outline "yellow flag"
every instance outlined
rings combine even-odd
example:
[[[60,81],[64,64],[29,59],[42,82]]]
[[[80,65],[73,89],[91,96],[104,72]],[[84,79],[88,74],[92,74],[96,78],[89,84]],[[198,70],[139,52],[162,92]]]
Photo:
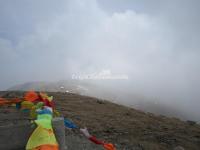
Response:
[[[57,142],[52,128],[50,129],[46,129],[39,125],[34,131],[28,141],[28,142],[26,146],[26,150],[33,150],[33,149],[42,145],[53,145],[58,146],[58,143]]]

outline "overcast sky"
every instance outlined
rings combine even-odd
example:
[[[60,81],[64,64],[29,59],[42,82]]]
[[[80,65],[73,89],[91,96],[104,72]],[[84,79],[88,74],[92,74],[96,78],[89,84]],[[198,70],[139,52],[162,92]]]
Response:
[[[9,87],[19,83],[30,81],[53,81],[66,79],[74,73],[81,72],[95,72],[104,69],[108,69],[116,73],[129,75],[129,83],[150,96],[160,96],[161,99],[172,101],[176,100],[177,105],[196,110],[198,110],[197,104],[200,105],[200,62],[199,58],[200,54],[199,46],[200,42],[200,7],[200,0],[93,0],[22,0],[18,1],[14,0],[0,0],[0,90],[4,90]]]

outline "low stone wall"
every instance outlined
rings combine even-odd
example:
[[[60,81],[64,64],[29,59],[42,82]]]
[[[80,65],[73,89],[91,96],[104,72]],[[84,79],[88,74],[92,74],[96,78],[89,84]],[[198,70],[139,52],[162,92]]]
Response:
[[[35,128],[31,128],[31,123],[29,122],[21,122],[19,125],[19,123],[15,125],[16,124],[8,124],[8,123],[4,126],[1,125],[0,128],[0,150],[25,150],[25,147],[28,140],[30,136],[34,129]],[[54,118],[52,123],[56,137],[60,147],[59,149],[61,150],[65,150],[65,130],[63,118]],[[9,115],[6,116],[9,117]]]

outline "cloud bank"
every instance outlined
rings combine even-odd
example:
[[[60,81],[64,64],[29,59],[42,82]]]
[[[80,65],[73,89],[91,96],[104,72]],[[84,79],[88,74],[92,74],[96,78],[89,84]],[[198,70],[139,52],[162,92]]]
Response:
[[[171,2],[167,2],[153,1],[150,3],[146,1],[110,1],[105,3],[105,1],[85,0],[62,0],[56,3],[54,0],[32,1],[23,0],[19,2],[8,1],[0,1],[0,17],[1,21],[0,28],[0,65],[1,71],[0,86],[1,90],[5,89],[15,84],[31,81],[53,81],[66,79],[74,73],[85,72],[96,72],[104,69],[108,69],[115,73],[126,74],[129,76],[129,80],[121,94],[130,93],[134,92],[171,106],[180,108],[197,118],[200,103],[199,99],[200,95],[198,91],[200,84],[199,56],[200,30],[199,32],[200,21],[198,16],[199,12],[199,1],[182,1],[178,0]],[[117,80],[114,86],[120,86]],[[131,103],[132,99],[128,98],[128,103]]]

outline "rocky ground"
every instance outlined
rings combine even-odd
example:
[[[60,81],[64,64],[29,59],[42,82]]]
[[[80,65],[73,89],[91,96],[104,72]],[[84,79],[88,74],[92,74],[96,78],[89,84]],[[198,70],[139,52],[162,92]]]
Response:
[[[96,136],[98,139],[102,139],[115,144],[119,150],[184,150],[200,150],[200,125],[196,124],[195,122],[189,121],[184,122],[176,118],[170,118],[163,116],[157,116],[153,114],[149,113],[145,113],[135,109],[112,103],[108,101],[97,99],[95,98],[68,93],[60,93],[49,93],[49,95],[53,95],[56,105],[57,110],[65,117],[71,120],[80,127],[87,127],[91,134]],[[88,142],[80,134],[77,130],[70,130],[66,129],[67,138],[72,138],[76,137],[78,145],[79,142],[83,144]],[[23,92],[1,92],[0,96],[5,97],[19,97],[23,95]],[[13,113],[14,110],[5,107],[0,109],[0,113]],[[102,150],[102,148],[91,143],[89,144],[96,149]],[[6,123],[4,119],[4,121],[0,119],[0,123]]]

